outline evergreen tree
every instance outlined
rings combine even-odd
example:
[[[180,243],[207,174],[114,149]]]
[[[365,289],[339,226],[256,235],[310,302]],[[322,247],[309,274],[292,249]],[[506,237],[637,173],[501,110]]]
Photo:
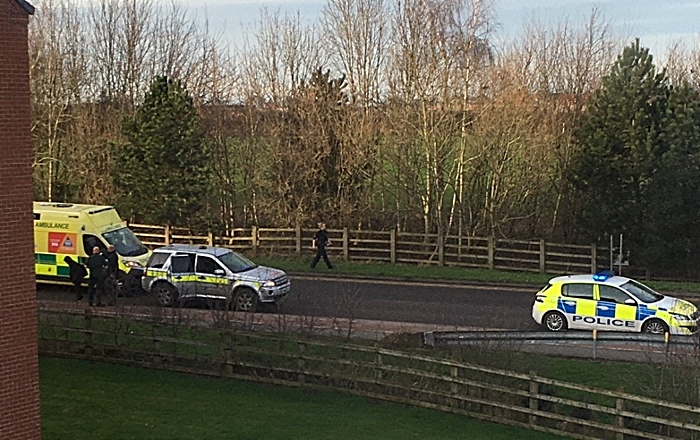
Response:
[[[664,72],[657,73],[647,49],[642,49],[637,41],[625,49],[612,68],[610,74],[604,78],[602,88],[597,91],[591,101],[588,114],[577,131],[578,156],[574,162],[570,176],[575,190],[576,200],[579,205],[578,219],[583,231],[590,240],[604,240],[610,234],[617,235],[623,232],[628,250],[633,251],[639,240],[643,222],[644,210],[642,191],[653,171],[655,159],[663,154],[660,132],[669,90]]]
[[[671,90],[664,122],[664,141],[670,146],[659,160],[655,172],[646,190],[646,202],[648,207],[647,226],[643,237],[644,255],[640,260],[646,265],[667,271],[682,272],[697,272],[700,261],[700,96],[688,83]]]
[[[697,128],[698,121],[697,94],[687,87],[675,90],[669,85],[665,71],[656,72],[651,54],[636,41],[625,49],[590,102],[589,111],[576,132],[578,155],[574,161],[570,175],[578,208],[578,222],[588,239],[606,242],[609,235],[623,234],[626,249],[635,265],[670,269],[683,264],[690,256],[694,232],[689,230],[698,214],[698,189]]]
[[[128,118],[123,125],[123,132],[129,142],[115,153],[118,167],[116,183],[121,192],[120,207],[131,217],[139,221],[154,224],[168,224],[188,226],[198,230],[206,229],[210,222],[207,210],[211,189],[211,174],[210,157],[204,143],[204,136],[193,100],[181,83],[163,76],[155,79],[146,95],[143,103],[137,110],[133,118]]]

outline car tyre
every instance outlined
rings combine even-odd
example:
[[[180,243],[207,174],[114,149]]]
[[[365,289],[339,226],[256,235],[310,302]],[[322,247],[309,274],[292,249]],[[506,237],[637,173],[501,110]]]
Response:
[[[172,307],[176,305],[177,301],[177,292],[175,288],[171,285],[165,282],[157,282],[152,288],[151,290],[158,304],[163,307]]]
[[[650,319],[644,323],[642,328],[642,332],[652,334],[664,334],[669,332],[669,328],[667,324],[663,321],[659,319]]]
[[[559,332],[567,330],[567,324],[566,317],[561,313],[557,311],[552,311],[545,314],[542,321],[544,327],[549,331],[554,332]]]
[[[231,305],[232,310],[236,311],[252,313],[256,311],[258,304],[258,295],[253,289],[245,287],[247,288],[241,288],[237,290]]]

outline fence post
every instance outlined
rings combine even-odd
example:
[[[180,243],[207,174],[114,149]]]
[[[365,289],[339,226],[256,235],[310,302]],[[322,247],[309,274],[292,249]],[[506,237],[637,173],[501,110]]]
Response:
[[[438,265],[440,266],[444,266],[444,232],[442,227],[441,224],[438,228],[438,235],[437,239],[438,243]]]
[[[302,233],[301,226],[297,224],[295,231],[295,237],[296,253],[298,257],[302,257]]]
[[[459,390],[458,387],[458,383],[456,383],[456,381],[459,377],[459,370],[457,366],[452,366],[451,369],[451,377],[453,380],[451,383],[451,393],[454,394],[458,394]]]
[[[494,270],[495,266],[495,240],[493,236],[489,236],[491,237],[488,237],[488,252],[487,250],[488,267],[490,270]]]
[[[208,232],[207,240],[208,246],[214,246],[214,242],[215,240],[213,232],[209,231],[211,232]]]
[[[616,414],[615,419],[615,426],[618,428],[624,429],[624,417],[621,415],[624,410],[624,399],[618,397],[616,400],[615,410]],[[624,440],[624,433],[620,432],[615,432],[615,440]],[[618,389],[618,391],[623,392],[623,389]]]
[[[396,264],[396,238],[397,232],[395,227],[390,230],[390,260],[391,264]]]
[[[165,235],[164,239],[165,243],[166,246],[171,244],[171,228],[169,224],[168,223],[165,227],[164,235]]]
[[[530,413],[529,411],[528,421],[530,425],[537,425],[537,416],[533,413],[538,410],[539,404],[537,396],[539,392],[539,383],[535,379],[537,374],[533,371],[530,371],[529,394],[529,405]]]
[[[381,381],[383,377],[383,372],[382,367],[383,363],[382,354],[378,352],[377,351],[375,363],[376,364],[375,377],[377,381]]]
[[[592,242],[591,247],[591,273],[596,273],[597,271],[597,244]]]
[[[546,273],[546,245],[545,240],[541,239],[539,245],[540,249],[539,254],[539,273],[542,274]]]
[[[92,353],[92,346],[93,340],[92,327],[92,323],[93,313],[91,309],[86,309],[85,314],[85,323],[84,327],[85,331],[85,354],[91,357]]]
[[[343,230],[342,244],[343,246],[343,261],[347,262],[348,260],[349,262],[349,232],[347,227],[344,227]]]
[[[257,256],[258,244],[258,228],[257,226],[253,226],[251,230],[251,242],[253,255]]]
[[[305,382],[305,373],[304,375],[305,367],[305,361],[304,356],[306,344],[302,342],[299,342],[299,352],[300,352],[298,360],[298,382],[303,385]]]

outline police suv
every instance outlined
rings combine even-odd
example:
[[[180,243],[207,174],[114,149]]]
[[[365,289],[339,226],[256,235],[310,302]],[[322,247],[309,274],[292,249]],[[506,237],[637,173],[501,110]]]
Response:
[[[174,244],[155,249],[146,266],[142,282],[143,289],[153,294],[160,305],[168,307],[176,305],[183,300],[196,298],[214,300],[223,300],[231,310],[254,312],[260,303],[274,304],[286,295],[290,290],[291,285],[286,273],[281,270],[257,265],[243,256],[227,248],[206,246]]]
[[[695,305],[687,301],[663,295],[632,279],[614,275],[610,270],[591,275],[576,275],[555,277],[542,289],[536,295],[532,310],[533,319],[548,330],[555,332],[571,329],[577,329],[643,332],[658,334],[669,334],[691,335],[697,333],[700,320],[700,313]]]

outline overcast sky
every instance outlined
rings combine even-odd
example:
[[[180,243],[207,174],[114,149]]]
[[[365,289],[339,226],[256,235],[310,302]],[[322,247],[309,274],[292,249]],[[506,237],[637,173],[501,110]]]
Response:
[[[510,40],[519,35],[524,23],[531,17],[547,22],[555,23],[566,17],[572,21],[580,23],[588,18],[594,6],[598,6],[605,18],[614,25],[614,30],[623,37],[635,38],[639,37],[643,46],[649,47],[656,58],[663,57],[670,42],[682,38],[689,42],[696,41],[696,37],[700,31],[700,0],[601,0],[597,1],[581,0],[493,0],[498,27],[496,36],[502,40]],[[233,0],[176,0],[186,5],[201,17],[206,9],[212,27],[216,30],[226,29],[226,38],[235,43],[246,29],[250,29],[259,16],[260,8],[267,7],[271,12],[279,10],[290,12],[299,11],[304,18],[311,22],[317,18],[325,3],[321,0],[279,0],[275,1]]]
[[[496,36],[498,40],[511,40],[521,33],[522,26],[531,16],[546,23],[557,23],[563,16],[575,23],[580,23],[588,18],[593,7],[598,6],[605,18],[613,24],[616,33],[631,40],[638,36],[643,46],[649,47],[655,58],[662,58],[669,43],[680,38],[697,44],[700,31],[700,0],[484,0],[493,2],[498,26]],[[270,11],[294,12],[299,11],[302,17],[310,23],[315,21],[325,4],[325,0],[174,0],[184,5],[200,18],[207,14],[211,31],[223,33],[225,39],[231,43],[238,45],[244,32],[251,29],[260,15],[261,8],[265,7]],[[40,10],[41,3],[49,0],[30,0]],[[98,0],[81,0],[87,2],[95,2]],[[168,2],[171,0],[155,0],[161,2]]]

